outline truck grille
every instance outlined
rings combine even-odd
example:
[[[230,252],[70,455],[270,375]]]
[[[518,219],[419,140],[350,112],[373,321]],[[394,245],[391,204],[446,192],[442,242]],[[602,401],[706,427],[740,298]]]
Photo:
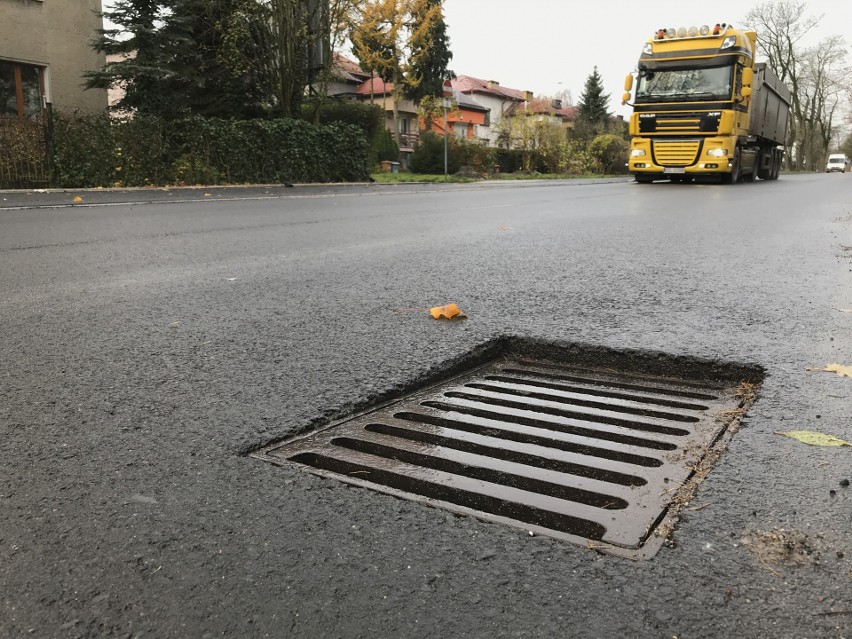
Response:
[[[653,142],[653,151],[656,164],[664,166],[687,166],[693,164],[696,160],[701,144],[700,140],[659,140]]]
[[[721,112],[655,113],[642,113],[639,120],[639,129],[641,133],[680,134],[709,133],[718,133],[721,119]]]

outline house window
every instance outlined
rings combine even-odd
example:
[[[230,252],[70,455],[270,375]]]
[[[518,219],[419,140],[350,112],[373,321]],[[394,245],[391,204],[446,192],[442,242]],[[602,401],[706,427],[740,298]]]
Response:
[[[43,109],[44,83],[44,74],[42,68],[31,65],[0,60],[0,117],[11,117],[24,118],[41,116]]]

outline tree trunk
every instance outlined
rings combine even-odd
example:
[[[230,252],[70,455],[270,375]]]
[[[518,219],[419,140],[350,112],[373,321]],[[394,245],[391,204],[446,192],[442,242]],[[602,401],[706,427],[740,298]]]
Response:
[[[393,88],[391,96],[393,103],[393,121],[395,141],[396,141],[399,151],[398,161],[401,161],[401,136],[399,122],[399,101],[402,95],[402,89],[399,82],[399,71],[397,67],[395,67],[393,73]]]

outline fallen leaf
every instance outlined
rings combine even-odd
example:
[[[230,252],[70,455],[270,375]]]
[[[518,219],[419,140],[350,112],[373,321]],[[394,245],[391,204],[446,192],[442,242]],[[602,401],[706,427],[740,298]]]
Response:
[[[794,439],[806,444],[814,446],[835,447],[852,446],[852,443],[847,442],[831,435],[809,431],[791,431],[789,432],[776,432],[775,434],[780,435]]]
[[[82,202],[83,200],[84,199],[80,196],[75,196],[73,199],[74,202]]]
[[[852,309],[841,308],[833,307],[833,309],[842,313],[852,313]]]
[[[211,197],[211,194],[209,193],[204,193],[204,197]]]
[[[438,319],[442,318],[449,319],[463,319],[467,317],[454,302],[443,306],[434,307],[430,309],[430,313],[433,318]]]
[[[838,364],[830,364],[825,367],[820,369],[808,368],[805,370],[812,372],[826,372],[835,373],[842,377],[848,377],[852,378],[852,366],[846,366]]]
[[[501,231],[513,230],[513,227],[507,226],[501,226],[497,228]]]

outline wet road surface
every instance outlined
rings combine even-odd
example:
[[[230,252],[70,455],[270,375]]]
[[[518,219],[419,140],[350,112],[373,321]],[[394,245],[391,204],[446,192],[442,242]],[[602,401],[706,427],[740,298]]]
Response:
[[[852,637],[852,489],[840,483],[852,477],[851,448],[813,448],[774,433],[813,429],[852,441],[852,379],[805,370],[833,363],[852,364],[852,314],[835,309],[852,309],[852,177],[817,174],[742,185],[638,185],[627,182],[317,187],[169,192],[159,200],[143,193],[85,192],[77,205],[66,206],[77,193],[0,194],[0,470],[0,635],[66,637],[303,636]],[[758,400],[655,559],[637,563],[491,523],[485,523],[250,458],[248,453],[414,384],[489,341],[506,335],[756,365],[767,372]],[[455,301],[470,317],[458,323],[433,321],[422,308]]]

